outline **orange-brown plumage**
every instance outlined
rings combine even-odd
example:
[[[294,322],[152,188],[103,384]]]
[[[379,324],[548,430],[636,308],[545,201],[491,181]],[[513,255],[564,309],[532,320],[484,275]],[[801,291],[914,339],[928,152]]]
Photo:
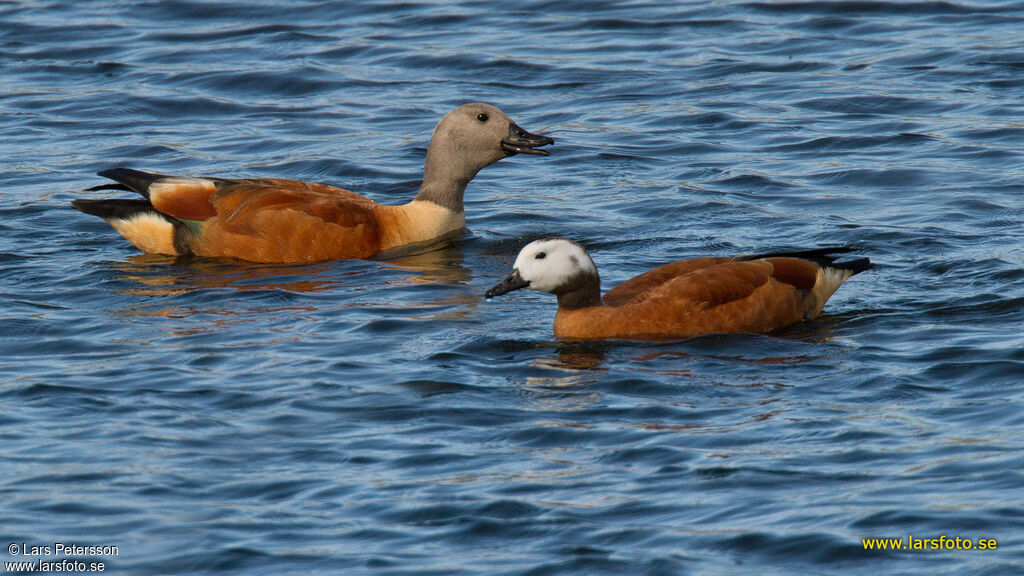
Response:
[[[490,296],[525,287],[555,293],[560,301],[554,324],[554,332],[557,337],[581,339],[636,338],[685,338],[709,333],[766,332],[817,316],[828,299],[841,283],[855,273],[871,267],[866,258],[839,265],[825,250],[805,253],[809,258],[789,257],[702,258],[674,262],[649,271],[625,282],[601,297],[597,270],[583,248],[574,242],[562,239],[545,239],[526,245],[517,258],[513,274],[489,292]]]
[[[121,168],[100,172],[119,183],[95,188],[133,190],[149,200],[76,200],[71,204],[80,210],[103,217],[136,246],[145,251],[215,257],[229,257],[262,262],[296,262],[369,257],[404,247],[445,239],[464,228],[463,194],[467,184],[481,168],[516,153],[547,155],[534,147],[550,144],[554,140],[523,131],[497,108],[484,104],[467,104],[454,109],[437,125],[428,150],[423,183],[415,200],[404,205],[386,206],[344,189],[322,184],[271,178],[235,179],[174,177]]]
[[[730,260],[726,258],[714,258],[706,257],[674,262],[656,268],[623,282],[604,295],[604,302],[610,306],[617,306],[630,300],[639,295],[646,294],[652,287],[660,285],[667,281],[690,272]]]
[[[287,262],[370,257],[383,249],[380,230],[387,220],[376,215],[381,205],[349,191],[324,185],[289,180],[261,179],[225,181],[209,199],[213,215],[201,222],[200,241],[192,241],[192,252],[201,256],[227,256],[264,262]]]

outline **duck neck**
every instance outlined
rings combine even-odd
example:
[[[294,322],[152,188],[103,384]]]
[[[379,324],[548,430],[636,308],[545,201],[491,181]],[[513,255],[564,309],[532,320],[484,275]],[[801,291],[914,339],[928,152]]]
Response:
[[[419,190],[415,200],[431,202],[456,213],[460,213],[464,211],[463,197],[468,181],[464,182],[428,182],[425,180]]]
[[[600,281],[598,276],[589,274],[577,281],[571,283],[570,287],[563,291],[556,293],[559,309],[572,310],[603,305],[600,290]]]
[[[438,152],[433,146],[428,150],[424,170],[423,182],[415,199],[431,202],[457,213],[464,212],[463,198],[466,187],[478,171],[468,167],[460,167],[455,163],[445,158],[445,154]]]

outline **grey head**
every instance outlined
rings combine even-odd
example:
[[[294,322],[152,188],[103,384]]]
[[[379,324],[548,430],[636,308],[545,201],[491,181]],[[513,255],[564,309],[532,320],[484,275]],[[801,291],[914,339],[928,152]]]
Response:
[[[456,211],[462,211],[463,194],[466,186],[479,171],[503,158],[517,154],[548,155],[548,151],[539,147],[555,143],[552,138],[527,132],[520,127],[498,108],[484,103],[470,103],[455,108],[440,121],[434,131],[427,152],[423,183],[417,199],[430,201]]]

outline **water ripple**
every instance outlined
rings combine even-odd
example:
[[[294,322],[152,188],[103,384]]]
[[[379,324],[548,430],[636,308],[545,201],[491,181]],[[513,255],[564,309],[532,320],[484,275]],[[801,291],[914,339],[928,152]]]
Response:
[[[10,542],[118,545],[107,566],[116,573],[574,574],[777,573],[1014,574],[1020,566],[1024,344],[1020,331],[1024,270],[1020,28],[1024,14],[1019,2],[563,2],[532,0],[524,3],[132,1],[102,4],[0,2],[1,107],[0,234],[0,383],[4,534]],[[101,180],[92,173],[116,165],[180,174],[275,176],[328,182],[395,204],[414,197],[431,129],[446,110],[471,99],[497,103],[526,128],[557,137],[550,158],[512,157],[482,171],[466,190],[468,233],[454,246],[392,260],[285,266],[141,256],[104,223],[70,209],[68,202]],[[522,243],[549,234],[577,238],[591,249],[606,288],[673,258],[850,244],[879,265],[842,286],[820,319],[769,335],[710,336],[683,342],[561,342],[552,337],[553,297],[524,292],[486,303],[481,293],[507,273]],[[997,538],[998,551],[867,552],[860,538],[939,537]]]

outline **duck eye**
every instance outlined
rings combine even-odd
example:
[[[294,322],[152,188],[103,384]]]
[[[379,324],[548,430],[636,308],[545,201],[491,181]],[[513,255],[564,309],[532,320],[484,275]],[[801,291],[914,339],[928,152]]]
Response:
[[[487,122],[489,118],[487,114],[485,113],[481,113],[477,115],[476,119],[481,122]]]
[[[537,259],[543,259],[546,257],[546,253],[544,252],[540,252],[534,257]]]

